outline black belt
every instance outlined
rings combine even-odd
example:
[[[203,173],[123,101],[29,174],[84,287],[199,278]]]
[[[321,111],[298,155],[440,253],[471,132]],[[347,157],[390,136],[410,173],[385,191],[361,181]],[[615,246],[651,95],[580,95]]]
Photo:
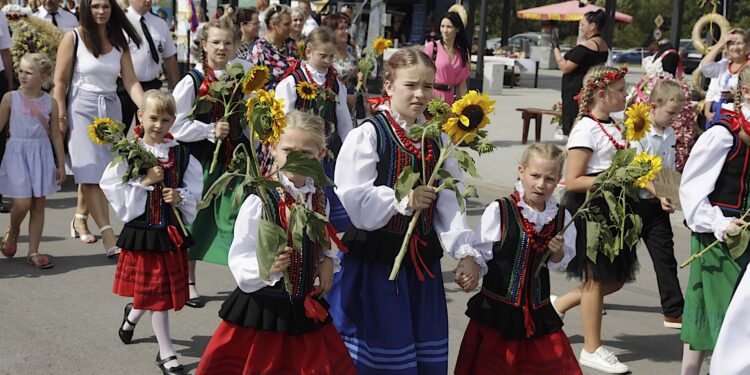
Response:
[[[148,88],[157,89],[161,89],[163,83],[158,77],[150,81],[140,82],[141,86],[143,87],[144,91],[148,91]],[[117,91],[121,93],[125,93],[126,91],[124,84],[121,78],[117,78]]]
[[[455,87],[447,85],[441,84],[434,84],[433,87],[435,90],[447,92],[452,92],[454,88]]]

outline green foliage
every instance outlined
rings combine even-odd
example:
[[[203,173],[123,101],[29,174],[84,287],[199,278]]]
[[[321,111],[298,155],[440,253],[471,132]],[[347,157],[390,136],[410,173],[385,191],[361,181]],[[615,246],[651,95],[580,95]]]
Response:
[[[276,258],[280,255],[284,253],[287,245],[287,239],[286,232],[275,223],[265,219],[261,219],[259,223],[258,239],[256,252],[261,280],[270,281],[269,271],[271,266]],[[285,281],[289,278],[285,277]]]
[[[404,197],[408,196],[409,192],[413,189],[419,179],[420,179],[421,175],[414,170],[411,166],[407,166],[401,173],[397,179],[394,188],[395,194],[397,201],[401,201]]]
[[[281,167],[280,170],[312,178],[317,186],[334,186],[334,183],[325,174],[321,162],[317,159],[308,157],[298,151],[292,151],[287,154],[286,161],[283,167]]]
[[[739,233],[731,235],[726,235],[726,242],[731,258],[735,260],[742,256],[747,249],[748,245],[750,242],[750,233],[746,230],[740,230]]]

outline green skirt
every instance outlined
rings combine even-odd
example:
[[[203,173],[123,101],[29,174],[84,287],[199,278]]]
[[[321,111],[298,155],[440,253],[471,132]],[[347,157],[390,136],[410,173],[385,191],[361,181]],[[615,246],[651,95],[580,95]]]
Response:
[[[732,260],[728,252],[726,244],[722,242],[704,255],[690,264],[690,273],[683,312],[681,339],[690,345],[691,350],[702,351],[710,351],[714,349],[724,317],[728,308],[739,275],[743,266],[747,264],[749,255],[747,251],[736,260]],[[691,236],[691,255],[699,252],[716,240],[715,236],[711,233],[697,233],[693,232]]]
[[[236,189],[234,188],[242,182],[238,178],[225,189],[221,196],[213,200],[209,206],[199,211],[194,222],[188,228],[195,241],[195,245],[188,249],[189,260],[200,260],[216,264],[227,265],[229,248],[233,240],[234,225],[241,205],[244,201],[248,194],[244,191],[236,193],[244,195],[239,201],[240,205],[236,208],[233,207],[233,199]],[[207,160],[199,160],[203,168],[203,196],[211,186],[227,169],[225,163],[218,162],[212,174],[208,173],[211,162],[211,158]]]

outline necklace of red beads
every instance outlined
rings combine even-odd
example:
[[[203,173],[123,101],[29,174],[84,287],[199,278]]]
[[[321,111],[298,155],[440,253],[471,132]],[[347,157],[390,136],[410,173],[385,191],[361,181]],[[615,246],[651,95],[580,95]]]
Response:
[[[622,144],[616,141],[614,137],[608,132],[606,130],[600,121],[597,117],[593,115],[591,111],[588,111],[587,114],[595,121],[599,128],[608,138],[617,150],[622,150],[628,147],[628,143],[626,137],[621,131],[619,126],[616,126],[617,129],[621,134],[626,141]]]
[[[549,224],[544,226],[541,232],[536,231],[533,224],[519,211],[519,217],[521,221],[522,230],[526,233],[528,240],[530,249],[537,253],[546,253],[549,242],[554,236],[555,225],[551,225]],[[515,192],[515,198],[517,202],[521,200],[520,193]]]
[[[388,111],[383,111],[401,144],[411,153],[416,156],[417,159],[422,160],[422,153],[420,152],[420,148],[416,147],[414,143],[407,135],[404,129],[399,125]],[[426,161],[432,161],[434,157],[434,151],[433,146],[431,142],[426,142]]]
[[[330,90],[333,91],[333,79],[335,79],[335,74],[327,74],[331,72],[329,67],[329,72],[327,72],[326,76],[326,80],[324,86]],[[308,65],[304,63],[303,68],[307,76],[310,80],[312,84],[318,85],[315,81],[313,77],[314,77],[312,73],[310,71],[307,66]]]

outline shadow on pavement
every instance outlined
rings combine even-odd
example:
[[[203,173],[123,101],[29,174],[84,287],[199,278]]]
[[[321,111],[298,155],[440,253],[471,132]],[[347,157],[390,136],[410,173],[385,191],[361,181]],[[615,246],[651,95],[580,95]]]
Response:
[[[201,357],[207,345],[211,338],[211,336],[193,336],[190,341],[172,338],[173,345],[186,347],[185,349],[177,350],[178,360],[183,366],[186,372],[186,373],[197,369]],[[151,336],[133,340],[131,344],[148,343],[157,344],[156,336],[152,335]],[[187,359],[189,358],[195,358],[198,360]]]
[[[34,278],[42,276],[61,274],[80,269],[92,267],[113,266],[117,264],[117,258],[107,258],[102,254],[97,254],[78,256],[62,256],[56,257],[52,254],[50,257],[55,266],[48,269],[38,269],[27,262],[24,254],[17,254],[16,257],[8,259],[0,259],[0,279],[5,278],[12,278],[23,277]],[[44,249],[40,252],[44,253]]]
[[[629,311],[638,312],[657,313],[661,315],[662,311],[661,307],[655,306],[645,306],[627,305],[606,303],[606,309],[610,310]]]

